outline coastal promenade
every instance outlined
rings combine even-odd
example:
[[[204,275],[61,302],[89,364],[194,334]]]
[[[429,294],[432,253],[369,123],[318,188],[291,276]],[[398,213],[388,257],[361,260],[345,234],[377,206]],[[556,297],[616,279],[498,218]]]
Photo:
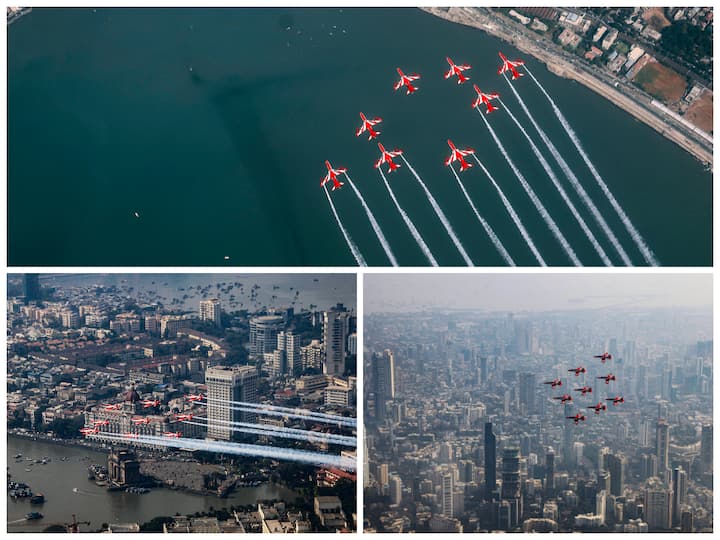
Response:
[[[549,39],[532,32],[520,24],[496,12],[483,8],[451,8],[429,7],[421,9],[431,14],[453,22],[480,29],[507,42],[544,63],[550,71],[561,77],[575,80],[602,96],[675,143],[709,166],[713,164],[712,139],[708,135],[700,133],[663,109],[653,105],[653,98],[627,82],[613,76],[609,73],[585,63],[579,58],[565,51]]]

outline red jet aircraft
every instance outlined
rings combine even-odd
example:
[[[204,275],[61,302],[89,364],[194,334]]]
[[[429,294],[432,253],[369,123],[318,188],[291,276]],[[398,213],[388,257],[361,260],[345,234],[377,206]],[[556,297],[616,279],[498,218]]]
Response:
[[[393,158],[400,156],[403,153],[402,150],[395,149],[394,151],[386,151],[382,143],[378,143],[378,146],[381,152],[381,156],[379,160],[374,164],[375,168],[379,168],[383,163],[387,163],[389,168],[387,172],[389,173],[401,167],[399,164],[394,163]]]
[[[201,401],[204,399],[203,395],[201,394],[195,395],[191,394],[186,397],[187,400],[192,402]]]
[[[587,394],[588,393],[592,393],[592,387],[586,386],[586,385],[581,388],[577,388],[573,390],[581,392],[583,396]]]
[[[604,363],[608,360],[612,360],[612,356],[610,353],[606,352],[605,352],[600,355],[595,355],[594,358],[598,358],[601,359],[601,362]]]
[[[339,174],[344,173],[348,170],[345,168],[334,169],[328,160],[326,160],[325,163],[328,172],[325,177],[321,180],[320,187],[324,186],[328,181],[332,180],[333,184],[332,191],[339,188],[345,184],[342,182],[338,181],[337,176]]]
[[[142,402],[144,408],[148,408],[160,406],[160,400],[155,399],[157,400],[145,400]]]
[[[177,438],[181,438],[182,437],[182,433],[180,432],[167,432],[163,434],[163,435],[167,437]]]
[[[563,404],[572,401],[572,396],[567,394],[563,394],[565,395],[558,397],[554,397],[551,399],[558,400]]]
[[[598,379],[603,379],[605,380],[605,384],[609,384],[610,381],[614,381],[616,380],[616,376],[612,374],[609,374],[605,376],[595,377]]]
[[[607,398],[606,401],[612,401],[613,406],[617,406],[617,405],[625,402],[624,397],[620,396],[617,396],[613,398]]]
[[[471,68],[471,66],[466,64],[456,65],[454,63],[450,57],[445,57],[450,67],[449,71],[444,75],[444,79],[448,79],[454,75],[458,77],[457,83],[460,84],[470,79],[462,74],[463,71]]]
[[[549,381],[542,383],[548,385],[549,383],[553,389],[558,386],[562,386],[562,382],[561,379],[554,379],[553,381]]]
[[[472,167],[472,164],[465,161],[464,156],[470,155],[474,153],[474,150],[471,148],[467,148],[462,150],[455,147],[452,141],[448,139],[447,142],[451,150],[451,154],[445,161],[445,165],[449,166],[452,162],[459,161],[461,165],[460,170],[461,172],[467,169]]]
[[[476,84],[473,84],[474,89],[478,95],[474,102],[472,104],[472,108],[479,108],[480,104],[483,103],[487,106],[486,113],[487,114],[499,109],[491,104],[491,100],[500,98],[499,94],[495,93],[487,94],[482,92]]]
[[[377,117],[371,120],[367,119],[364,114],[360,112],[360,117],[362,121],[362,125],[356,132],[356,136],[359,136],[367,130],[369,135],[368,140],[370,140],[378,136],[381,132],[374,130],[372,126],[382,122],[382,118]]]
[[[594,409],[596,415],[600,414],[600,411],[607,410],[607,406],[606,405],[601,403],[597,403],[596,405],[586,407],[589,409]]]
[[[400,80],[394,85],[394,90],[397,91],[400,87],[405,86],[407,89],[407,95],[414,93],[418,88],[412,85],[411,81],[415,80],[420,79],[420,75],[417,74],[405,75],[402,70],[398,66],[397,71],[400,76]]]
[[[584,415],[580,413],[575,414],[577,415],[572,416],[568,416],[565,418],[570,419],[572,419],[576,425],[581,421],[585,421],[586,419],[585,415]]]
[[[498,53],[503,62],[501,66],[498,70],[498,74],[502,74],[507,71],[510,71],[512,75],[512,81],[524,75],[520,73],[514,68],[519,66],[524,65],[524,61],[520,60],[511,61],[506,58],[502,53]]]
[[[135,425],[146,424],[146,425],[150,423],[151,419],[149,417],[145,417],[143,418],[131,418],[131,420]]]
[[[574,372],[575,376],[579,376],[580,373],[586,373],[586,369],[583,367],[576,367],[578,368],[569,369],[568,372]]]

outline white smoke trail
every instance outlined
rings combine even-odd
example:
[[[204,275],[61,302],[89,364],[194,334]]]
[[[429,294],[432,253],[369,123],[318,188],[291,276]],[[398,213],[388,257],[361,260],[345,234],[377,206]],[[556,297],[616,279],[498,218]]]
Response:
[[[516,266],[513,260],[491,227],[479,213],[471,199],[458,174],[454,169],[452,165],[448,165],[454,175],[461,189],[477,218],[483,227],[498,251],[509,266]]]
[[[346,446],[356,446],[356,439],[352,437],[335,434],[317,432],[277,426],[268,426],[268,425],[210,419],[203,417],[197,417],[196,420],[205,420],[206,424],[189,421],[183,421],[183,423],[202,426],[204,427],[211,424],[216,425],[220,424],[221,428],[261,435],[274,436],[285,438],[315,442],[335,444]]]
[[[505,207],[522,236],[538,262],[542,266],[547,266],[544,260],[537,249],[528,232],[525,228],[516,212],[500,187],[492,176],[475,154],[472,154],[475,160],[495,187]]]
[[[414,224],[404,210],[399,204],[394,193],[381,168],[377,168],[387,188],[391,198],[409,230],[426,257],[432,266],[437,267],[438,264],[427,245],[416,228]]]
[[[626,266],[633,266],[632,262],[628,255],[600,212],[562,156],[549,138],[537,123],[524,102],[515,88],[506,77],[506,80],[521,106],[547,147],[583,202],[608,238]]]
[[[348,246],[358,265],[359,266],[366,267],[367,265],[361,253],[350,237],[349,234],[342,223],[326,186],[323,186],[329,203],[338,225],[345,239]]]
[[[185,438],[172,438],[144,435],[140,435],[136,438],[129,439],[121,436],[114,436],[107,434],[97,434],[89,436],[95,439],[114,441],[129,444],[136,443],[166,447],[196,450],[219,453],[282,460],[293,461],[320,466],[331,466],[349,470],[356,470],[355,460],[345,456],[338,456],[302,450],[261,445],[246,444]]]
[[[478,112],[498,147],[536,208],[550,229],[553,234],[575,266],[582,266],[574,251],[548,212],[522,174],[511,159],[501,142],[481,111],[478,108]]]
[[[523,66],[525,70],[531,77],[550,103],[556,116],[565,130],[608,200],[626,228],[628,232],[642,254],[647,264],[654,266],[658,266],[659,262],[650,248],[648,247],[640,233],[639,233],[613,195],[584,150],[578,137],[554,101],[528,68]]]
[[[536,157],[541,164],[583,231],[606,266],[613,266],[612,263],[594,235],[568,196],[551,167],[532,140],[527,132],[510,110],[501,100],[499,100],[507,113],[524,135],[531,147]],[[543,140],[549,143],[544,133],[540,133]],[[531,119],[535,127],[539,130],[533,119]],[[527,114],[530,112],[523,106]],[[507,80],[507,76],[505,76],[506,81],[510,84]],[[549,151],[553,152],[554,147]],[[510,85],[514,92],[514,87]]]
[[[474,267],[474,265],[455,233],[447,218],[425,184],[414,169],[403,155],[400,156],[423,189],[436,214],[442,223],[453,242],[468,266]]]
[[[360,192],[347,174],[345,172],[344,175],[348,181],[351,187],[360,201],[365,211],[375,233],[392,265],[396,267],[399,265],[377,221]]]
[[[204,398],[209,402],[220,402],[219,407],[227,407],[232,408],[241,407],[244,412],[254,412],[258,414],[264,414],[277,413],[280,415],[298,418],[320,422],[344,425],[352,427],[356,427],[358,419],[354,418],[300,409],[247,402],[229,401],[211,398]]]

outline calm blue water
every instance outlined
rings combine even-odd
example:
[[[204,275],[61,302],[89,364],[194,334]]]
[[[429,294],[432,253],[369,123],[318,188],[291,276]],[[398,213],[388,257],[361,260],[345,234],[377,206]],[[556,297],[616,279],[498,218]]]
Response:
[[[355,265],[319,187],[326,158],[337,166],[345,166],[371,206],[401,265],[427,264],[396,210],[372,165],[378,154],[376,145],[354,135],[360,111],[383,118],[381,141],[389,148],[400,147],[438,200],[475,264],[504,264],[477,221],[450,172],[443,166],[449,137],[461,146],[472,146],[501,185],[546,260],[556,266],[570,262],[513,175],[471,105],[473,88],[442,79],[447,55],[473,66],[469,77],[482,88],[500,92],[505,103],[530,131],[532,127],[497,71],[499,49],[512,58],[521,53],[478,30],[450,23],[414,9],[282,9],[37,9],[8,28],[8,261],[15,265]],[[554,76],[532,59],[525,60],[564,112],[616,198],[664,265],[711,265],[712,179],[699,162],[646,126],[578,84]],[[511,155],[585,264],[598,265],[600,260],[508,115],[499,110],[488,118]],[[607,219],[636,265],[644,262],[533,81],[524,76],[515,86]],[[464,263],[406,166],[390,178],[399,199],[442,266]],[[462,175],[474,202],[519,265],[536,263],[489,182],[476,167]],[[346,187],[332,194],[344,222],[370,265],[389,264],[352,190]],[[416,95],[392,92],[396,66],[423,74]],[[621,262],[576,196],[571,197],[614,262]],[[572,189],[555,166],[566,190]]]

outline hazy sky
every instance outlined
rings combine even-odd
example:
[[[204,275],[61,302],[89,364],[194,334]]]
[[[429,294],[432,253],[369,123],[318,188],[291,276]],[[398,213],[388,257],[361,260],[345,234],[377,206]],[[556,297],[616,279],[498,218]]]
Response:
[[[475,309],[493,311],[537,311],[575,309],[587,309],[617,306],[629,307],[700,306],[712,306],[712,275],[696,274],[365,274],[364,279],[364,309],[365,313],[396,311],[414,311],[428,308]]]

